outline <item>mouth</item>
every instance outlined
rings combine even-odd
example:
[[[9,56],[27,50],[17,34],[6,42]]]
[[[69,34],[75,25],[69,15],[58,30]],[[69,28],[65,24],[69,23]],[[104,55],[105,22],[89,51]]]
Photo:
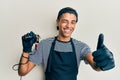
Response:
[[[71,34],[71,30],[67,28],[66,29],[65,27],[64,32],[69,34],[70,32]]]

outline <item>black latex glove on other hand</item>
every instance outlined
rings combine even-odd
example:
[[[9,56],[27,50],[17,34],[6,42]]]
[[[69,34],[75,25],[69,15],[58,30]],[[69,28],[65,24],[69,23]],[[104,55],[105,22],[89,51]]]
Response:
[[[22,39],[23,51],[24,52],[30,53],[32,51],[32,47],[34,43],[35,43],[37,38],[36,39],[36,34],[31,31],[31,32],[26,34],[22,36]]]
[[[98,39],[97,50],[92,53],[94,54],[92,54],[94,58],[93,59],[97,67],[98,67],[102,70],[104,71],[109,70],[115,67],[115,64],[113,54],[103,43],[104,39],[104,35],[102,34],[100,34]]]

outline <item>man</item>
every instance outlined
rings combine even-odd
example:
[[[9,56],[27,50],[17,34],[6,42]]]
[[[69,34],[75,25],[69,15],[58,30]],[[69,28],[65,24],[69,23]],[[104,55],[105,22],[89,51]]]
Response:
[[[78,16],[77,11],[72,8],[68,7],[64,7],[66,8],[63,8],[59,11],[58,16],[56,21],[57,25],[57,29],[59,30],[58,35],[54,37],[45,39],[40,42],[37,50],[30,50],[32,49],[32,45],[35,43],[36,39],[36,35],[32,32],[29,33],[22,36],[23,49],[23,53],[20,62],[20,64],[18,72],[20,76],[23,76],[30,72],[36,65],[40,65],[42,63],[44,64],[45,80],[77,80],[78,68],[80,64],[81,60],[84,60],[91,65],[92,68],[97,71],[105,71],[111,69],[115,66],[112,52],[111,52],[107,49],[103,43],[103,37],[102,33],[99,37],[98,46],[97,45],[97,50],[93,52],[93,55],[88,45],[83,42],[79,41],[75,39],[71,38],[72,32],[74,31],[76,24],[78,20]],[[30,37],[28,36],[32,36],[32,38],[27,38],[25,37]],[[34,55],[31,55],[32,54]]]

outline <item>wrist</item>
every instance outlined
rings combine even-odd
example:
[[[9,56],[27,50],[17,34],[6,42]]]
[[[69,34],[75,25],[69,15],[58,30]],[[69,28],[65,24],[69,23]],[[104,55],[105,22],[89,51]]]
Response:
[[[93,69],[97,71],[101,71],[100,67],[97,66],[95,62],[93,65]]]
[[[23,52],[22,56],[25,57],[29,57],[29,53],[25,52]]]
[[[30,53],[32,51],[32,47],[26,47],[28,48],[24,47],[23,48],[23,52],[28,53]]]
[[[29,61],[29,53],[27,53],[23,52],[21,56],[20,63],[19,62],[20,65],[27,64]]]

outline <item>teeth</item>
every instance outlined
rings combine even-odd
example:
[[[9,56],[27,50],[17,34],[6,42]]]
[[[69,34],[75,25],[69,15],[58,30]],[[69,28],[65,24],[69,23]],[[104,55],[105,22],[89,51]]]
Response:
[[[67,33],[71,31],[69,29],[65,29],[65,33],[66,31]]]

